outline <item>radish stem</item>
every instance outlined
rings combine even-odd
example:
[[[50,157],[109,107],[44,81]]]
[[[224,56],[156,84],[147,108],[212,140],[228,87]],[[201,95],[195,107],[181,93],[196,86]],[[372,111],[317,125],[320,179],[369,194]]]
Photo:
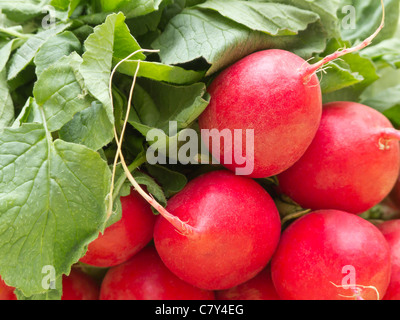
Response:
[[[179,233],[185,236],[193,238],[197,235],[194,228],[185,222],[182,221],[177,217],[171,214],[149,194],[147,194],[134,178],[131,173],[131,168],[128,167],[125,161],[122,151],[122,143],[126,127],[129,117],[130,110],[132,102],[133,92],[140,66],[140,60],[138,60],[129,95],[126,114],[120,136],[119,138],[114,125],[114,135],[117,146],[117,150],[114,162],[113,168],[111,190],[109,196],[109,206],[107,214],[107,219],[111,216],[114,196],[113,195],[116,168],[119,157],[126,176],[137,192],[169,222],[176,228]],[[135,51],[117,64],[112,71],[109,84],[109,92],[111,101],[113,101],[112,94],[112,83],[113,77],[119,65],[131,57],[139,52],[157,52],[157,50],[150,50],[140,49],[142,50]]]
[[[381,23],[377,30],[369,37],[354,47],[336,51],[336,52],[327,56],[318,62],[314,64],[309,65],[304,71],[304,78],[309,80],[314,73],[326,64],[343,56],[347,54],[352,53],[359,51],[363,49],[372,43],[372,42],[377,36],[383,28],[385,23],[385,8],[383,0],[381,0],[382,10],[382,18]]]

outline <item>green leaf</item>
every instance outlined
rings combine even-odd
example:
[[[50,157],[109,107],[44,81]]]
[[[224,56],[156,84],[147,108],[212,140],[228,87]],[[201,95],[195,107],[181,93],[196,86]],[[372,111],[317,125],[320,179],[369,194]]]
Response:
[[[159,128],[165,132],[168,132],[169,124],[170,121],[176,121],[178,130],[188,127],[202,112],[208,104],[208,101],[204,99],[206,88],[202,82],[187,86],[175,86],[159,82],[147,80],[142,80],[135,88],[133,98],[133,102],[136,114],[132,113],[130,119],[131,123],[142,124],[151,128]],[[147,132],[142,132],[145,136]]]
[[[188,182],[186,176],[179,172],[171,170],[164,166],[158,165],[149,165],[147,162],[146,167],[149,174],[162,186],[165,196],[168,198],[172,196],[182,190],[187,183]]]
[[[322,24],[321,27],[326,34],[328,38],[340,36],[339,20],[337,16],[337,10],[342,7],[340,1],[342,0],[306,0],[308,1],[300,0],[258,0],[264,2],[266,1],[271,2],[275,2],[285,4],[296,7],[302,9],[311,11],[319,15]]]
[[[0,72],[0,130],[9,125],[10,125],[14,117],[14,107],[13,102],[11,97],[6,79],[6,75],[4,70],[3,72]]]
[[[132,1],[126,0],[120,1],[122,0],[114,1],[115,5],[107,4],[109,11],[120,11],[124,13],[127,18],[131,18],[146,15],[159,9],[159,7],[163,0],[138,0]],[[103,3],[110,3],[110,1],[102,0]]]
[[[154,81],[142,79],[139,84],[136,85],[133,97],[133,101],[134,109],[130,112],[129,123],[147,139],[152,148],[150,151],[169,157],[171,163],[173,159],[177,159],[177,154],[169,154],[169,148],[178,149],[180,135],[184,133],[184,129],[188,128],[206,108],[208,104],[208,99],[205,84],[201,83],[197,83],[187,86],[176,86]],[[149,133],[154,134],[156,137],[149,137]]]
[[[7,15],[7,17],[14,21],[21,22],[31,19],[35,17],[43,14],[43,11],[46,5],[50,4],[50,0],[2,0],[0,3],[0,10]]]
[[[179,14],[172,18],[162,34],[153,42],[152,47],[160,50],[161,61],[166,64],[172,65],[185,63],[202,57],[212,66],[207,72],[208,76],[247,55],[258,50],[276,48],[290,50],[306,59],[316,52],[322,52],[325,48],[325,35],[321,33],[318,24],[313,24],[306,30],[301,32],[296,36],[280,36],[274,37],[258,31],[254,31],[222,16],[215,12],[196,9],[185,9]]]
[[[45,293],[42,283],[44,266],[54,266],[57,277],[69,273],[72,264],[76,263],[83,255],[88,244],[97,237],[99,230],[103,230],[106,214],[106,196],[109,191],[110,171],[107,165],[100,157],[98,153],[83,146],[69,143],[59,140],[53,142],[43,124],[23,124],[20,128],[5,129],[0,136],[0,244],[0,274],[9,285],[16,287],[27,297],[37,294]]]
[[[22,42],[21,41],[20,39],[13,39],[9,41],[0,49],[0,72],[3,71],[4,67],[5,67],[8,60],[15,46]]]
[[[348,71],[352,73],[354,77],[359,78],[359,80],[363,79],[349,86],[350,82],[346,84],[343,89],[334,91],[330,90],[329,93],[324,94],[323,98],[324,102],[339,101],[337,100],[344,101],[344,100],[351,101],[357,101],[365,89],[379,79],[379,75],[377,73],[377,69],[374,63],[368,58],[361,56],[360,52],[353,53],[342,56],[340,59],[335,61],[336,64],[340,63],[343,65],[344,62]],[[325,56],[344,47],[349,47],[350,43],[336,39],[332,39],[328,44],[326,51],[320,55]],[[330,77],[330,68],[327,71],[327,76]],[[349,74],[345,76],[349,78]],[[343,62],[338,61],[343,60]]]
[[[104,107],[101,103],[94,101],[89,108],[83,110],[75,115],[73,119],[64,125],[59,132],[59,137],[65,141],[71,142],[84,145],[94,150],[98,150],[105,146],[113,140],[114,136],[113,127],[108,118],[107,113]]]
[[[50,288],[43,293],[38,294],[34,294],[28,297],[23,294],[20,289],[16,289],[14,293],[16,294],[18,300],[27,301],[33,301],[54,300],[61,300],[62,294],[62,277],[58,277],[55,281],[55,288],[53,289]]]
[[[102,11],[107,12],[111,12],[116,10],[124,3],[129,2],[126,0],[115,0],[111,1],[107,0],[100,0]]]
[[[69,18],[75,10],[79,4],[80,4],[81,0],[51,0],[51,5],[55,7],[57,10],[66,11],[67,15],[66,14],[66,18]]]
[[[342,38],[347,41],[356,42],[362,41],[372,35],[381,23],[382,17],[382,7],[380,1],[372,0],[341,0],[341,8],[349,5],[354,8],[356,15],[356,19],[354,28],[342,28]],[[384,0],[385,10],[385,26],[374,40],[374,43],[378,43],[381,41],[392,37],[396,30],[399,19],[400,2],[397,0]],[[350,13],[347,12],[343,13],[339,10],[338,15],[340,20]]]
[[[388,65],[394,68],[400,68],[400,38],[392,38],[383,41],[376,45],[372,46],[366,48],[361,51],[361,56],[370,58],[374,63],[382,65],[384,67]]]
[[[33,59],[42,45],[49,39],[55,35],[63,31],[69,27],[69,24],[59,24],[46,30],[38,32],[38,33],[28,39],[11,57],[10,62],[8,73],[8,80],[15,78]]]
[[[300,31],[306,29],[309,24],[319,20],[319,16],[313,12],[300,9],[296,7],[277,3],[273,3],[255,2],[236,0],[225,1],[221,0],[209,0],[196,7],[215,10],[223,16],[229,19],[237,22],[247,27],[252,30],[264,32],[270,35],[295,35]]]
[[[71,120],[76,113],[89,107],[93,100],[82,86],[81,76],[79,73],[79,67],[82,61],[81,57],[73,52],[70,56],[65,56],[55,63],[43,71],[35,84],[33,91],[34,96],[38,105],[43,106],[45,117],[49,131],[57,131],[65,124]]]
[[[154,196],[154,197],[161,205],[165,207],[167,203],[167,200],[162,189],[153,178],[146,174],[140,171],[136,170],[137,171],[134,171],[132,175],[139,185],[144,185],[149,193]]]
[[[41,47],[37,53],[34,58],[34,62],[36,66],[36,73],[38,77],[42,71],[62,57],[68,55],[73,52],[79,53],[81,50],[81,44],[80,42],[73,33],[69,31],[65,31],[51,38],[44,43]]]
[[[95,27],[94,31],[87,39],[84,44],[86,51],[82,56],[83,60],[80,70],[85,81],[86,86],[91,94],[103,104],[106,110],[110,122],[114,124],[114,119],[113,110],[109,93],[109,83],[114,53],[118,57],[125,58],[128,54],[140,49],[135,39],[130,34],[128,29],[124,23],[125,18],[123,13],[109,15],[103,24]],[[131,58],[141,59],[144,58],[143,54],[138,54]]]
[[[395,70],[390,67],[386,68],[380,72],[381,78],[374,83],[365,90],[360,97],[359,102],[369,106],[383,113],[396,127],[400,128],[400,69]]]
[[[320,75],[321,79],[320,81],[322,93],[326,94],[346,88],[354,85],[364,80],[364,79],[358,72],[353,72],[348,64],[343,61],[330,62],[326,67],[326,70]]]
[[[15,120],[11,127],[16,128],[20,127],[23,123],[43,123],[42,115],[41,115],[39,107],[36,102],[34,98],[30,97],[26,102],[18,116]]]
[[[138,77],[142,77],[158,81],[161,81],[176,84],[189,84],[200,81],[204,76],[205,72],[188,70],[182,68],[177,66],[173,66],[151,61],[140,61],[140,67],[138,73]],[[134,76],[137,66],[137,61],[124,61],[118,68],[118,72],[131,76]]]

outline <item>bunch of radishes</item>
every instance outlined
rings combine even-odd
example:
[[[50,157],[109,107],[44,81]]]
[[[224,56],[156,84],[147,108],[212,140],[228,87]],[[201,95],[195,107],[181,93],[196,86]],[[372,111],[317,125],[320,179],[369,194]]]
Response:
[[[254,148],[254,171],[248,176],[237,176],[233,171],[244,164],[225,161],[226,150],[218,150],[219,160],[227,169],[208,172],[191,180],[183,190],[169,199],[167,209],[157,216],[152,212],[150,204],[133,189],[130,195],[122,198],[122,218],[91,243],[80,264],[103,268],[106,272],[98,283],[75,266],[70,275],[63,278],[63,299],[145,300],[262,299],[267,300],[346,299],[361,300],[400,299],[400,219],[375,224],[359,216],[389,196],[391,190],[394,203],[400,204],[400,183],[394,188],[400,169],[400,134],[382,114],[367,106],[352,102],[341,101],[323,105],[317,70],[326,63],[346,53],[363,48],[373,40],[375,34],[357,47],[336,53],[315,64],[310,64],[294,54],[283,50],[265,50],[251,54],[222,71],[207,89],[211,97],[210,104],[199,119],[200,129],[254,130],[254,145],[246,145],[246,139],[241,139],[241,150]],[[275,201],[256,179],[276,176],[279,183],[277,191],[289,197],[303,208],[312,210],[283,228]],[[15,299],[12,289],[0,282],[0,299]]]

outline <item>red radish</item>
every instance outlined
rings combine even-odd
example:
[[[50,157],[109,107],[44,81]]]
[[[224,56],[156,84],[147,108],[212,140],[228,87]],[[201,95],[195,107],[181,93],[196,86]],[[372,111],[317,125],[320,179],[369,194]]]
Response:
[[[163,264],[154,247],[149,246],[145,248],[130,260],[120,265],[110,268],[106,274],[101,285],[100,300],[214,300],[215,296],[213,291],[208,291],[197,288],[183,281],[177,277]]]
[[[293,53],[282,50],[275,49],[256,52],[242,59],[226,69],[219,74],[208,89],[211,99],[209,105],[199,118],[200,129],[216,129],[220,132],[225,129],[229,129],[233,133],[235,129],[241,129],[243,134],[239,137],[242,141],[233,140],[233,148],[225,149],[221,142],[220,154],[212,152],[214,157],[228,169],[234,170],[245,166],[239,163],[242,152],[248,155],[246,161],[254,161],[254,171],[248,175],[255,178],[267,177],[278,174],[289,167],[301,157],[313,139],[320,120],[322,107],[321,92],[318,79],[314,74],[308,81],[309,73],[306,72],[308,63]],[[246,129],[254,129],[254,145],[246,142]],[[209,150],[212,150],[215,139],[210,144]],[[208,141],[203,134],[203,139],[207,146]]]
[[[312,210],[325,209],[336,209],[358,214],[371,208],[383,200],[391,191],[399,174],[400,151],[399,146],[400,133],[394,129],[389,120],[379,112],[367,106],[352,102],[333,102],[325,105],[320,126],[316,135],[311,145],[302,158],[290,168],[278,176],[280,190],[291,198],[301,206]]]
[[[7,285],[0,277],[0,300],[17,300],[17,298],[15,294],[14,293],[15,288]]]
[[[72,268],[70,273],[68,276],[64,275],[62,281],[63,291],[61,300],[99,300],[100,288],[98,284],[87,274],[75,268]]]
[[[273,282],[280,298],[284,300],[379,300],[383,298],[389,284],[391,269],[390,248],[382,233],[370,222],[356,215],[342,211],[330,210],[323,210],[310,213],[293,222],[284,232],[271,264],[271,270]]]
[[[216,296],[217,300],[280,300],[272,281],[270,268],[268,267],[263,270],[257,275],[253,278],[244,283],[230,289],[218,291],[216,291]]]
[[[311,143],[318,128],[322,110],[321,88],[315,72],[327,63],[346,54],[360,50],[370,44],[383,27],[385,16],[383,12],[382,22],[376,32],[358,46],[333,53],[315,64],[311,65],[297,55],[287,51],[274,49],[256,52],[240,60],[224,70],[214,79],[208,89],[211,99],[209,105],[199,118],[200,129],[215,130],[211,143],[208,135],[202,134],[204,142],[209,148],[212,154],[222,165],[231,170],[243,169],[242,158],[246,158],[246,162],[252,162],[254,166],[253,172],[244,172],[251,177],[258,178],[269,177],[283,172],[295,163],[304,153]],[[221,143],[219,138],[224,129],[232,133],[231,146]],[[246,141],[246,132],[249,128],[254,130],[254,141]],[[237,129],[242,130],[242,134],[234,135]]]
[[[381,231],[389,244],[391,249],[391,255],[392,267],[390,284],[386,293],[382,300],[400,300],[400,220],[396,219],[397,220],[392,220],[386,221],[378,225],[379,230]]]
[[[136,191],[132,190],[131,194],[121,198],[122,212],[122,216],[120,220],[110,226],[105,230],[104,234],[100,234],[98,238],[89,244],[87,254],[79,261],[93,266],[102,267],[108,267],[117,265],[128,260],[148,244],[152,239],[154,226],[156,218],[152,211],[150,206]]]
[[[186,227],[190,227],[190,232],[181,235],[167,220],[160,216],[156,223],[154,231],[154,243],[161,258],[169,269],[183,280],[198,287],[210,290],[218,290],[227,289],[242,283],[252,278],[267,265],[278,243],[281,229],[280,218],[275,204],[269,195],[260,185],[250,178],[237,176],[226,170],[219,170],[204,174],[190,181],[185,188],[169,200],[167,210],[181,221],[187,221]]]

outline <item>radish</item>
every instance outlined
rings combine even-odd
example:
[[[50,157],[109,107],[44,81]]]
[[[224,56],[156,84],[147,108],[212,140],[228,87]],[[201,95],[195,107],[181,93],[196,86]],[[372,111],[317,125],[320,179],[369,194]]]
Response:
[[[159,257],[154,247],[150,246],[145,248],[130,260],[120,265],[110,268],[107,272],[102,282],[100,294],[100,300],[215,300],[214,292],[200,289],[188,284],[177,277],[166,268]]]
[[[386,239],[390,246],[391,250],[391,255],[392,267],[390,283],[387,291],[382,300],[400,300],[400,220],[396,219],[397,220],[392,220],[386,221],[378,225],[379,230],[380,230]]]
[[[244,283],[230,289],[218,291],[216,291],[216,296],[217,300],[280,300],[272,281],[270,268],[268,267],[263,270],[257,275],[253,278]]]
[[[129,196],[121,197],[122,213],[122,217],[118,221],[106,228],[104,233],[100,234],[98,238],[89,244],[87,253],[79,261],[93,266],[102,267],[108,267],[117,265],[128,260],[148,244],[152,239],[154,226],[156,218],[152,211],[150,206],[136,191],[132,190]]]
[[[70,273],[68,276],[64,275],[62,281],[63,291],[62,295],[61,300],[99,300],[100,288],[98,284],[87,274],[75,268],[72,268]]]
[[[288,51],[273,49],[254,53],[240,60],[220,73],[208,88],[211,99],[206,109],[199,117],[199,124],[202,131],[216,129],[220,132],[226,129],[232,131],[240,129],[243,135],[234,138],[232,146],[225,147],[222,143],[219,149],[213,145],[219,142],[217,135],[213,137],[211,142],[202,135],[203,140],[210,150],[215,149],[211,153],[222,165],[231,170],[244,167],[240,162],[242,151],[246,151],[246,161],[253,162],[253,170],[247,175],[256,178],[267,177],[278,174],[289,167],[300,158],[311,142],[320,121],[322,104],[320,88],[317,77],[307,70],[308,64],[303,59]],[[254,145],[247,143],[245,132],[249,129],[254,129]]]
[[[311,143],[318,128],[321,116],[322,108],[321,88],[316,73],[321,68],[327,63],[346,54],[360,50],[370,44],[383,27],[385,16],[383,12],[382,23],[375,33],[356,47],[336,52],[311,65],[300,57],[288,51],[274,49],[256,52],[240,60],[224,70],[214,79],[208,89],[211,99],[206,109],[199,117],[199,123],[201,131],[207,130],[207,135],[202,134],[203,141],[217,160],[228,169],[243,172],[253,178],[264,178],[279,174],[293,165],[304,153]],[[224,130],[230,132],[232,137],[228,143],[221,144],[220,138]],[[250,129],[254,131],[254,141],[247,141],[245,132]],[[248,166],[247,162],[251,162],[253,166],[252,170],[243,171],[244,164]],[[224,140],[229,140],[229,136],[224,136]],[[236,134],[237,130],[241,130],[241,134]],[[245,150],[247,156],[242,156]],[[215,131],[210,135],[211,130]]]
[[[325,105],[320,126],[314,140],[309,148],[300,160],[290,168],[278,176],[280,191],[290,197],[302,207],[314,210],[323,209],[336,209],[358,214],[368,210],[383,200],[391,191],[399,174],[400,151],[399,146],[400,133],[394,129],[389,120],[379,112],[367,106],[352,102],[334,102]]]
[[[7,285],[0,277],[0,300],[17,300],[17,298],[15,294],[14,293],[15,288]]]
[[[183,280],[195,286],[210,290],[218,290],[227,289],[240,284],[252,278],[267,265],[278,243],[281,229],[280,218],[275,204],[269,195],[260,185],[250,178],[237,176],[226,170],[219,170],[204,174],[190,181],[185,188],[169,200],[167,210],[181,221],[182,225],[179,229],[175,229],[173,225],[161,216],[157,220],[154,230],[154,243],[161,258],[169,269]]]
[[[272,260],[271,267],[272,279],[279,296],[284,300],[381,300],[385,294],[389,284],[391,269],[390,248],[382,233],[373,224],[358,216],[350,213],[334,210],[322,210],[309,213],[295,221],[283,232],[281,240]]]

